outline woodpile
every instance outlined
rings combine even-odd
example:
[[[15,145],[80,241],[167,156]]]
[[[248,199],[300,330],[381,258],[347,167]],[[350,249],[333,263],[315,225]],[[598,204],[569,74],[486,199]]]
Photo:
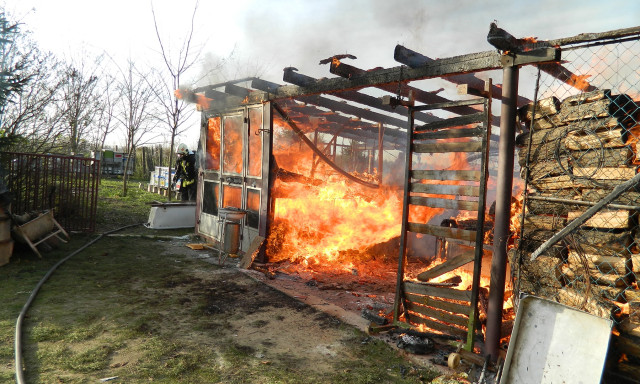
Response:
[[[521,239],[521,255],[513,249],[509,254],[512,271],[519,279],[520,290],[551,299],[602,317],[612,317],[623,324],[621,337],[628,335],[640,338],[640,294],[637,283],[640,272],[640,233],[636,206],[640,206],[640,186],[625,192],[606,208],[599,211],[576,230],[534,260],[530,260],[531,253],[557,232],[606,196],[618,185],[636,175],[640,161],[640,148],[636,148],[640,132],[640,107],[628,95],[613,95],[607,90],[598,90],[569,97],[561,101],[553,97],[541,100],[521,108],[518,113],[520,120],[533,129],[516,137],[521,176],[528,181],[529,195],[527,200]],[[640,349],[628,352],[640,356]],[[617,341],[619,345],[634,344]]]

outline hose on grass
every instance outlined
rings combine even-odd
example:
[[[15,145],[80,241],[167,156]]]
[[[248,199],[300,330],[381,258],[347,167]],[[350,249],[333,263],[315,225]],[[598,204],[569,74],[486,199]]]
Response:
[[[140,225],[142,224],[134,224],[121,227],[101,234],[78,249],[56,263],[45,275],[38,283],[33,290],[23,307],[19,315],[16,323],[15,340],[15,360],[16,382],[18,384],[24,384],[24,369],[22,363],[22,325],[25,315],[40,289],[43,285],[60,265],[64,264],[68,260],[93,244],[99,240],[104,236],[124,229]]]

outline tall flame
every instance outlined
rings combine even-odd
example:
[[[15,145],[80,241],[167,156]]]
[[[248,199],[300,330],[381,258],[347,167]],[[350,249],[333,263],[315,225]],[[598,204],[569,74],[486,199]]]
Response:
[[[342,261],[342,253],[349,250],[363,250],[372,245],[387,241],[399,234],[402,208],[399,192],[388,189],[373,191],[357,185],[348,185],[343,181],[324,183],[320,186],[312,186],[294,183],[287,183],[287,197],[276,199],[275,207],[274,224],[269,243],[269,259],[277,262],[285,259],[300,262],[306,265],[323,265]],[[276,184],[276,189],[285,186]]]

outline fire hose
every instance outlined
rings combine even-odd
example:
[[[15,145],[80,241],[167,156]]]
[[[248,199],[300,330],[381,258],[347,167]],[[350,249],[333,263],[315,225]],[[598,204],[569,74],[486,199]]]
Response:
[[[121,227],[101,234],[78,249],[56,263],[45,275],[38,283],[31,293],[23,307],[19,315],[16,323],[15,340],[15,360],[16,382],[18,384],[24,384],[24,369],[22,363],[22,323],[27,311],[35,298],[40,289],[58,267],[63,264],[69,259],[79,253],[99,240],[104,236],[127,228],[137,226],[142,224],[134,224]]]

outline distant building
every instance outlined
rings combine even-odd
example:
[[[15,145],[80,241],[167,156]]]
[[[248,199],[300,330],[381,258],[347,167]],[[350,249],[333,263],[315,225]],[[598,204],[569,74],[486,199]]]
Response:
[[[101,161],[102,174],[115,175],[123,175],[127,159],[127,154],[124,152],[119,152],[111,150],[104,150],[101,152],[92,152],[92,157]],[[127,173],[129,175],[133,175],[135,167],[135,157],[130,159],[129,167]]]

